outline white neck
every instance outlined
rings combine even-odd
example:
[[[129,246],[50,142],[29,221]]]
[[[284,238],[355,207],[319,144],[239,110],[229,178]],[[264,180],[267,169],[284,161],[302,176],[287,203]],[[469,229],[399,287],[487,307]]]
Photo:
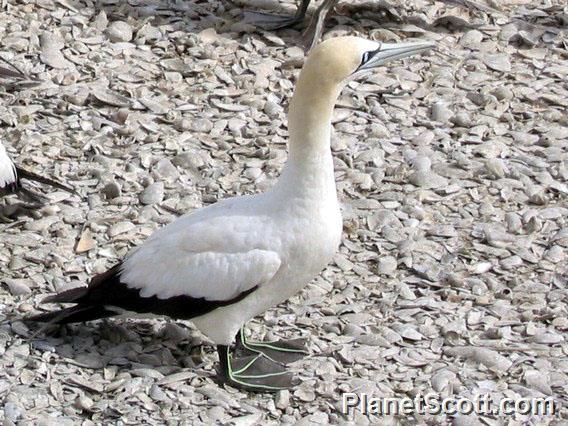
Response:
[[[297,197],[309,197],[313,199],[330,198],[336,199],[336,191],[332,158],[330,145],[332,112],[341,88],[317,85],[312,77],[313,73],[300,74],[295,92],[290,104],[288,119],[289,139],[289,157],[275,190]]]

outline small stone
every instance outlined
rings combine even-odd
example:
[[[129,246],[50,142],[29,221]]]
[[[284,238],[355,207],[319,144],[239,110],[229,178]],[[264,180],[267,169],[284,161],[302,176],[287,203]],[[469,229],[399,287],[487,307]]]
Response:
[[[495,54],[489,54],[484,56],[483,61],[487,67],[493,70],[503,72],[507,72],[511,71],[511,64],[509,60],[508,55],[500,53]]]
[[[4,414],[5,418],[13,423],[15,423],[23,414],[22,409],[17,405],[11,402],[6,402],[4,406]]]
[[[558,263],[564,260],[565,256],[564,249],[558,245],[554,245],[545,252],[544,257],[547,260],[553,263]]]
[[[500,86],[494,90],[493,93],[497,100],[501,101],[506,100],[511,100],[514,96],[513,92],[506,86]]]
[[[553,345],[562,343],[566,339],[562,335],[555,332],[538,332],[531,340],[536,343]]]
[[[513,234],[517,234],[521,232],[523,227],[522,223],[521,218],[518,214],[510,212],[509,212],[505,214],[505,221],[507,225],[507,230],[508,232]]]
[[[101,10],[97,15],[94,20],[93,23],[95,28],[100,31],[104,31],[107,27],[108,23],[108,19],[105,11]]]
[[[29,294],[31,293],[31,289],[29,287],[26,283],[27,280],[21,279],[9,279],[7,278],[3,280],[7,285],[10,292],[13,296],[19,296]]]
[[[290,392],[287,390],[279,390],[276,395],[275,402],[276,408],[280,409],[280,410],[284,411],[289,407],[290,401]]]
[[[453,112],[450,110],[448,108],[444,102],[437,102],[432,105],[431,110],[431,118],[435,121],[439,122],[444,123],[448,122],[451,117],[453,116]]]
[[[195,119],[190,121],[189,125],[189,129],[196,132],[207,133],[211,132],[213,128],[213,124],[210,120],[206,119]]]
[[[467,48],[474,48],[478,49],[483,39],[483,33],[477,30],[470,30],[465,33],[460,39],[459,44]]]
[[[451,118],[451,122],[455,125],[459,127],[463,127],[468,128],[472,126],[472,121],[471,117],[467,112],[463,111],[459,111]]]
[[[281,108],[279,105],[272,101],[267,101],[264,107],[264,112],[271,118],[278,118],[281,110]]]
[[[124,221],[120,222],[113,225],[109,228],[108,233],[109,237],[113,238],[121,234],[132,232],[135,228],[135,226],[132,222],[128,222]]]
[[[308,387],[299,387],[294,393],[294,395],[302,401],[305,402],[311,402],[315,400],[316,396],[316,395],[313,389]]]
[[[94,403],[92,399],[84,395],[79,397],[75,400],[75,406],[81,410],[86,411],[90,411],[93,406],[93,402]]]
[[[179,178],[180,175],[176,167],[172,163],[169,159],[163,158],[154,166],[154,170],[157,175],[163,179],[167,180],[172,182]]]
[[[141,193],[139,197],[140,203],[146,205],[151,205],[159,203],[163,201],[164,195],[164,182],[157,182],[150,185],[144,189]]]
[[[379,274],[386,275],[392,275],[396,272],[397,268],[397,259],[391,256],[385,256],[380,259],[379,260],[377,268]]]
[[[485,167],[487,172],[491,177],[499,179],[504,177],[508,171],[507,167],[505,165],[502,160],[496,158],[492,158],[485,161]]]
[[[103,194],[107,200],[113,199],[121,196],[122,195],[122,191],[120,186],[116,181],[112,181],[108,183],[107,183],[103,189],[102,192]]]
[[[128,42],[132,40],[133,36],[133,31],[131,26],[127,23],[123,21],[115,21],[110,24],[106,30],[106,33],[110,41],[115,42]]]
[[[75,252],[79,254],[87,252],[92,249],[96,246],[96,242],[93,237],[91,232],[89,229],[85,229],[82,233],[77,243],[75,248]]]

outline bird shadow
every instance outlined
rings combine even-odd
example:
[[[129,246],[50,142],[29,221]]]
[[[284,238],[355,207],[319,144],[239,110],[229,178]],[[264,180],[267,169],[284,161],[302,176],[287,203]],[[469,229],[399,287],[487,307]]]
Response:
[[[79,367],[96,370],[110,369],[117,373],[135,370],[151,370],[167,375],[187,369],[194,370],[201,375],[209,375],[204,367],[214,350],[212,346],[206,344],[196,331],[169,322],[157,321],[129,321],[103,320],[90,323],[59,326],[55,325],[37,329],[28,339],[31,348],[40,355],[52,352],[58,359]]]

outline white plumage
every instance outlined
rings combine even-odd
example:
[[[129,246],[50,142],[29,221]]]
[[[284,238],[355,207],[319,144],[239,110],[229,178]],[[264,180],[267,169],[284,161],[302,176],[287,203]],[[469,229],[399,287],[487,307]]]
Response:
[[[257,285],[258,289],[245,299],[234,305],[219,308],[193,320],[200,329],[218,344],[230,344],[239,328],[249,319],[288,298],[309,282],[329,261],[340,242],[341,218],[335,191],[331,154],[322,156],[322,166],[308,172],[312,185],[294,192],[286,177],[293,171],[287,170],[279,184],[269,193],[225,200],[186,216],[157,231],[125,260],[122,267],[121,280],[130,287],[139,288],[143,297],[154,296],[164,299],[174,296],[183,295],[217,301],[229,300]]]
[[[0,191],[8,187],[16,184],[17,180],[17,174],[16,169],[12,161],[8,155],[4,146],[0,140]]]

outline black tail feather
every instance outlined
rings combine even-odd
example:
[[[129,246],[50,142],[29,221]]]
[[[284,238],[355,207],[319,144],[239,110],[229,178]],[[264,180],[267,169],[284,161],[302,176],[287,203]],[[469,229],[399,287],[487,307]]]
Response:
[[[57,294],[51,295],[42,300],[42,303],[68,303],[79,302],[81,298],[88,294],[88,286],[83,286],[70,289]]]
[[[43,322],[51,324],[65,324],[89,321],[104,318],[106,318],[117,315],[117,312],[106,309],[105,307],[100,305],[96,306],[88,305],[77,305],[72,307],[63,309],[56,311],[39,314],[31,317],[26,318],[26,321],[33,322]]]

